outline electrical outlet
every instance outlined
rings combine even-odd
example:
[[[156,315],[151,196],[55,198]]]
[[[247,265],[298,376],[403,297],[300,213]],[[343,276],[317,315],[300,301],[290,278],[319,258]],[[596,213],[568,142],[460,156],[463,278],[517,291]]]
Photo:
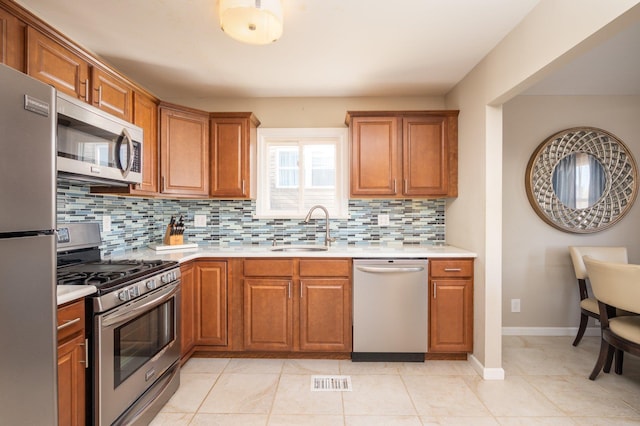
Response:
[[[516,313],[520,312],[521,310],[521,303],[520,299],[511,299],[511,312]]]
[[[194,217],[194,226],[197,227],[206,227],[207,221],[207,216],[205,215],[199,214],[195,214]]]
[[[111,232],[111,217],[108,215],[104,215],[102,219],[102,225],[103,223],[102,229],[103,227],[102,231],[106,233],[107,232]]]
[[[378,226],[389,226],[389,215],[387,214],[379,214],[377,220],[378,218]]]

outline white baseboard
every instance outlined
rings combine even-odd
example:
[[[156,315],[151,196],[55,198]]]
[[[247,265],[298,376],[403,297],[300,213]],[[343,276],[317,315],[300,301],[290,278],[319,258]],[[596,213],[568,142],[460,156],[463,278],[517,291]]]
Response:
[[[473,354],[469,355],[469,360],[472,366],[477,373],[485,380],[504,380],[505,376],[504,368],[485,368]]]
[[[519,336],[517,335],[526,336],[576,336],[579,327],[502,327],[502,335]],[[588,327],[585,332],[584,336],[600,336],[600,327]]]

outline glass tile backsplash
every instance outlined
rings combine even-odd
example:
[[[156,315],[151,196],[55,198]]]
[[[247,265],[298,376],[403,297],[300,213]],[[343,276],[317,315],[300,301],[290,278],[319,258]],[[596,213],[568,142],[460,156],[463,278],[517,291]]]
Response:
[[[121,250],[145,248],[149,243],[161,243],[166,226],[172,216],[184,216],[185,226],[185,243],[232,245],[252,244],[257,245],[271,245],[274,237],[278,244],[295,242],[324,243],[325,219],[314,219],[307,225],[300,219],[258,219],[254,217],[255,200],[172,200],[90,194],[88,185],[58,178],[57,209],[57,223],[93,221],[100,223],[103,242],[101,248],[105,256]],[[358,200],[349,200],[349,219],[330,219],[331,234],[338,244],[360,245],[387,244],[415,245],[424,244],[430,245],[445,244],[445,199],[429,200]],[[207,227],[194,227],[195,214],[207,215]],[[389,226],[377,226],[378,214],[389,215]],[[105,214],[111,217],[111,230],[106,233],[102,226]]]

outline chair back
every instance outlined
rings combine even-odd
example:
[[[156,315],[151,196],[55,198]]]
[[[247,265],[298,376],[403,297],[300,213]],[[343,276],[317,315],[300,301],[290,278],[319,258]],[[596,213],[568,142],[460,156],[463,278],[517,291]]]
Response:
[[[583,256],[588,256],[598,260],[617,263],[628,263],[627,248],[625,247],[591,246],[569,246],[569,250],[574,268],[575,274],[577,279],[585,279],[589,278],[585,265],[583,261]]]
[[[615,263],[597,260],[589,256],[584,256],[584,261],[592,287],[596,299],[614,307],[628,311],[640,314],[640,265]]]

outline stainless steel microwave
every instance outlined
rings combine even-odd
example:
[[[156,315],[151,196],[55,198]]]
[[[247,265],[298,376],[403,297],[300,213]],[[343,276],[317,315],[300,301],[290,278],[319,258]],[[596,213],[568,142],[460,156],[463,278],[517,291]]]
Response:
[[[139,127],[111,115],[79,100],[58,92],[57,97],[57,169],[59,175],[74,179],[113,185],[137,184],[142,182],[142,158],[143,130]]]

